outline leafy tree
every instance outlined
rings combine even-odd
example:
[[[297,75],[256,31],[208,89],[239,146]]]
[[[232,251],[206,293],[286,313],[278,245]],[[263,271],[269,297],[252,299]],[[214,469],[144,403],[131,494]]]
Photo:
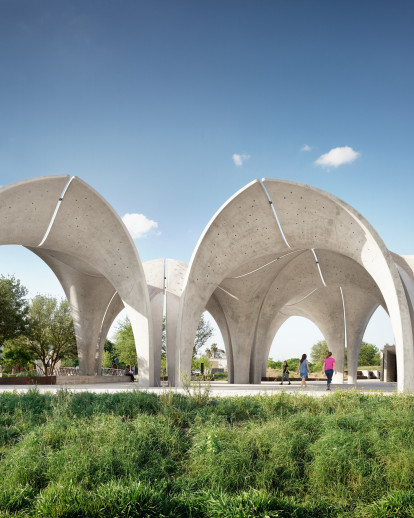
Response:
[[[135,342],[133,334],[131,322],[127,316],[124,320],[119,323],[117,331],[115,335],[114,350],[116,355],[115,357],[121,362],[131,365],[138,365],[137,355],[136,351]]]
[[[117,354],[115,350],[115,346],[113,342],[107,339],[106,340],[104,345],[104,349],[102,359],[102,367],[105,368],[111,368],[113,365],[117,356]]]
[[[21,335],[21,336],[8,340],[4,344],[2,363],[3,368],[7,371],[10,371],[14,368],[22,368],[28,370],[32,370],[34,358],[31,353],[26,348],[27,342],[27,338]]]
[[[279,361],[275,361],[271,358],[268,358],[267,364],[267,368],[277,370],[281,370],[283,367],[283,362]]]
[[[137,365],[137,358],[133,333],[131,324],[127,316],[119,325],[115,335],[114,350],[119,361],[132,365]],[[206,322],[202,314],[197,330],[193,351],[193,356],[203,347],[205,343],[213,334],[213,329],[207,321]],[[165,328],[165,316],[163,319],[163,325],[161,357],[161,367],[165,370],[166,347]]]
[[[113,364],[113,362],[110,354],[108,351],[104,350],[103,352],[102,359],[102,368],[112,368]]]
[[[326,357],[328,352],[328,348],[327,344],[325,340],[321,340],[316,343],[312,346],[311,353],[311,359],[312,363],[323,366],[323,361]]]
[[[375,345],[366,343],[367,342],[362,342],[358,361],[358,365],[365,366],[372,366],[380,364],[380,356],[379,349]]]
[[[111,340],[107,339],[106,338],[104,346],[103,357],[102,366],[108,368],[112,367],[117,357],[117,353],[115,349],[115,345]],[[104,362],[104,357],[105,359],[105,365],[103,364]]]
[[[75,367],[79,366],[79,360],[77,356],[76,357],[72,356],[68,356],[70,357],[65,357],[61,359],[60,367]]]
[[[205,344],[209,338],[211,338],[214,332],[213,328],[211,326],[207,320],[206,322],[204,315],[202,314],[198,325],[195,339],[193,349],[193,357],[195,357],[200,350]]]
[[[58,302],[56,298],[38,295],[31,302],[29,311],[30,325],[30,329],[26,336],[26,340],[21,345],[34,359],[40,360],[42,369],[45,375],[53,373],[56,363],[63,358],[77,358],[76,340],[68,302],[65,300]]]
[[[27,332],[29,321],[29,304],[25,298],[27,295],[27,289],[21,285],[20,281],[13,276],[9,277],[0,276],[0,347],[6,340],[15,338]]]
[[[298,358],[291,358],[286,360],[289,367],[289,370],[292,371],[292,372],[297,370],[298,368],[300,359]]]
[[[201,363],[204,363],[204,368],[207,369],[211,369],[212,365],[211,360],[205,355],[200,356],[202,357],[193,357],[192,362],[192,370],[199,369],[201,370]]]
[[[208,358],[219,359],[223,357],[225,353],[224,349],[219,349],[216,343],[213,343],[210,348],[205,349],[205,354]]]

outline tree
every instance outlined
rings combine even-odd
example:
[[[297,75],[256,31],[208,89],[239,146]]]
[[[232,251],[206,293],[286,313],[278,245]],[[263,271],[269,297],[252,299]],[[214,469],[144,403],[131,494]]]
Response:
[[[58,302],[56,298],[38,295],[31,301],[29,310],[30,328],[26,335],[26,339],[22,347],[35,359],[40,361],[42,370],[45,375],[52,374],[54,370],[56,363],[63,358],[73,358],[77,357],[76,340],[68,302],[65,300]]]
[[[27,295],[27,289],[21,285],[20,281],[13,276],[9,277],[0,276],[0,346],[7,340],[15,338],[26,333],[28,329],[29,321],[29,304],[25,298]]]
[[[119,325],[115,335],[114,348],[119,361],[132,365],[138,365],[134,338],[131,324],[127,316]],[[213,335],[214,330],[202,315],[198,326],[193,349],[193,358],[204,345],[206,341]],[[161,361],[163,369],[165,369],[166,345],[165,322],[165,318],[164,316],[163,321],[161,349]]]
[[[103,352],[101,365],[103,369],[104,368],[112,368],[113,364],[110,354],[108,351],[104,350]]]
[[[103,353],[102,358],[102,364],[101,364],[103,368],[111,368],[113,365],[117,356],[117,354],[115,350],[115,346],[113,342],[107,339],[105,341]]]
[[[196,357],[192,357],[192,370],[199,369],[201,370],[201,363],[203,363],[205,369],[211,369],[212,365],[211,360],[206,355],[202,355],[200,358]]]
[[[321,340],[316,343],[312,346],[311,353],[311,359],[312,363],[319,365],[319,363],[322,367],[323,361],[326,357],[328,352],[328,348],[327,344],[325,340]]]
[[[26,370],[32,370],[34,358],[26,348],[27,342],[27,338],[22,335],[21,336],[5,341],[3,350],[2,365],[6,371],[10,371],[14,368],[22,368]]]
[[[289,370],[293,372],[297,370],[299,366],[300,359],[298,358],[291,358],[286,360],[289,367]]]
[[[193,349],[193,357],[195,357],[200,349],[204,346],[208,339],[212,337],[214,331],[208,321],[206,321],[204,315],[202,314],[198,325],[195,339]]]
[[[281,361],[275,361],[270,357],[269,356],[267,363],[267,368],[270,369],[277,370],[281,370],[283,367],[283,362]]]
[[[375,345],[366,343],[367,342],[362,342],[358,361],[358,365],[363,366],[372,366],[380,364],[380,356],[379,349]]]
[[[116,357],[119,361],[129,365],[138,365],[137,355],[136,350],[134,337],[131,322],[127,316],[124,320],[119,323],[117,331],[115,335],[114,344],[114,350],[116,354]]]
[[[218,359],[222,358],[224,356],[225,352],[223,349],[219,349],[216,343],[213,343],[210,348],[205,350],[205,353],[209,358]]]

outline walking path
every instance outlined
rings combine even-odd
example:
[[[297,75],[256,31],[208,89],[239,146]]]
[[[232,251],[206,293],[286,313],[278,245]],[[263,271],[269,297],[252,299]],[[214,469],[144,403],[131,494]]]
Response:
[[[356,390],[363,393],[381,393],[389,395],[397,392],[397,383],[381,382],[377,380],[360,380],[357,385],[339,384],[332,384],[330,392],[326,390],[326,382],[320,381],[309,381],[306,389],[301,389],[300,382],[293,382],[290,386],[286,384],[282,385],[278,382],[263,382],[259,385],[241,384],[229,384],[225,382],[193,383],[194,390],[207,390],[210,386],[210,395],[226,397],[231,396],[242,396],[253,395],[261,393],[274,394],[283,392],[291,394],[306,394],[318,397],[328,395],[334,392],[345,392],[351,390]],[[126,382],[126,383],[109,384],[101,383],[97,384],[41,386],[37,386],[39,393],[55,393],[59,390],[66,390],[74,392],[114,393],[138,390],[159,394],[169,391],[180,393],[184,393],[184,389],[163,387],[140,389],[137,383]],[[6,392],[15,391],[19,393],[24,393],[37,387],[33,385],[0,385],[0,392]]]

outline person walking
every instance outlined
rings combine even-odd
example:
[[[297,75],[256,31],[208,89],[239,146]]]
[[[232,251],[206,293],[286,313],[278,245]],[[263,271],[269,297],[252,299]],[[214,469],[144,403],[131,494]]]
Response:
[[[285,360],[283,363],[283,365],[282,380],[280,384],[283,385],[283,382],[285,378],[287,379],[289,386],[291,383],[289,377],[289,373],[287,361]]]
[[[324,360],[324,367],[325,373],[327,377],[327,389],[325,390],[331,390],[330,387],[334,371],[336,375],[335,360],[332,356],[332,352],[329,352]]]
[[[309,366],[306,354],[303,354],[298,368],[298,374],[300,374],[301,380],[301,387],[303,388],[307,388],[306,381],[309,371]]]

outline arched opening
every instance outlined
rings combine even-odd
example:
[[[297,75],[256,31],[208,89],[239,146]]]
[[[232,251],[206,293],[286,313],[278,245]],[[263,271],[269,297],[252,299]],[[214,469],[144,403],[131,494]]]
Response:
[[[47,264],[25,247],[20,245],[0,245],[0,275],[6,279],[14,277],[27,292],[25,299],[30,305],[35,304],[40,313],[36,314],[46,314],[46,307],[52,308],[52,298],[56,299],[58,308],[62,301],[67,301],[65,293],[59,281]],[[36,367],[37,373],[44,373],[48,370],[47,374],[56,373],[62,367],[71,366],[75,367],[79,364],[73,340],[72,343],[72,354],[66,354],[60,359],[59,353],[53,342],[46,342],[37,346],[35,349],[44,351],[45,355],[41,362],[41,355],[34,353],[31,344],[28,352],[25,345],[22,346],[12,342],[7,343],[11,353],[16,346],[14,361],[9,355],[9,360],[3,363],[3,343],[0,343],[0,350],[1,356],[0,363],[6,372],[29,371]],[[34,301],[37,296],[43,297]],[[42,335],[46,336],[43,328]],[[70,318],[69,312],[66,317]],[[23,363],[25,357],[28,359]],[[44,326],[45,321],[41,320]],[[69,340],[72,338],[69,333]]]
[[[273,340],[267,356],[265,369],[263,369],[263,377],[273,378],[280,375],[281,371],[281,366],[284,360],[287,360],[290,365],[291,373],[296,369],[299,360],[303,354],[307,354],[309,363],[311,363],[311,353],[313,345],[320,341],[325,339],[320,330],[312,321],[307,318],[298,316],[290,316],[279,328]]]
[[[0,245],[0,274],[4,276],[13,275],[21,281],[22,285],[26,287],[28,291],[28,297],[31,298],[38,294],[49,295],[61,299],[66,299],[64,291],[59,281],[51,269],[37,256],[23,246],[19,245]]]
[[[200,341],[196,346],[198,349],[195,358],[193,358],[192,369],[202,374],[202,371],[211,376],[212,379],[223,381],[228,380],[228,351],[218,324],[210,312],[204,310],[200,323],[203,327],[207,338],[203,341],[203,333],[199,325],[196,337],[196,342]],[[203,367],[200,366],[202,362]]]
[[[127,363],[135,367],[137,362],[136,360],[131,363],[120,360],[119,356],[119,352],[116,347],[116,343],[118,338],[118,332],[122,330],[128,316],[126,310],[122,309],[115,318],[108,331],[105,341],[104,349],[102,357],[102,369],[112,369],[112,370],[125,368],[123,364]],[[132,342],[133,340],[132,327],[130,331]]]
[[[379,378],[383,381],[392,382],[397,382],[397,376],[396,353],[394,335],[390,318],[386,311],[380,305],[372,316],[366,328],[359,356],[358,363],[359,376],[370,378]]]

